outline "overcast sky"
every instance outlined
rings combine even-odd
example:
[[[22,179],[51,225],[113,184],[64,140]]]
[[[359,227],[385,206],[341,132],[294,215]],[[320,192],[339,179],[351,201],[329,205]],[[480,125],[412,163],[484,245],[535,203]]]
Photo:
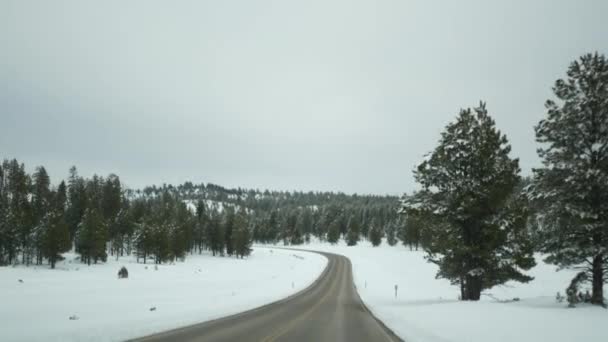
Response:
[[[290,189],[399,194],[416,188],[411,171],[425,153],[433,149],[444,126],[454,119],[460,108],[474,106],[483,99],[500,129],[507,134],[525,175],[538,163],[533,127],[545,114],[544,104],[556,79],[564,76],[569,63],[585,52],[608,53],[608,1],[405,1],[224,1],[0,1],[0,158],[18,158],[31,170],[37,165],[45,165],[53,180],[66,177],[70,165],[76,165],[82,175],[117,173],[130,187],[188,181],[252,188]]]

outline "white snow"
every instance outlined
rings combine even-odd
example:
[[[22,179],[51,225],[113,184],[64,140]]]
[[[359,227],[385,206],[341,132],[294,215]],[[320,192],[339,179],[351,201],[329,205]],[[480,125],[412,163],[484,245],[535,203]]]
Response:
[[[239,259],[206,255],[190,255],[185,261],[169,265],[159,265],[156,271],[153,264],[137,264],[133,258],[125,257],[118,261],[111,259],[105,264],[87,266],[73,260],[75,255],[67,253],[67,259],[52,270],[47,267],[0,267],[0,341],[115,341],[133,338],[213,319],[247,310],[282,299],[310,285],[322,272],[327,262],[326,258],[318,254],[277,249],[255,248],[249,259]],[[129,272],[129,279],[117,279],[117,272],[124,264]]]
[[[207,199],[202,200],[205,204],[207,209],[214,209],[221,213],[222,212],[223,212],[225,207],[225,203]],[[198,201],[192,200],[184,200],[183,202],[185,203],[189,211],[196,214],[196,210]],[[240,209],[240,206],[236,205],[232,205],[228,204],[228,206],[231,206],[238,210]]]
[[[581,304],[574,309],[568,309],[566,303],[557,303],[555,297],[559,290],[562,295],[577,271],[564,270],[557,272],[555,266],[545,264],[537,257],[538,265],[528,273],[536,278],[528,284],[512,283],[486,291],[479,302],[466,302],[458,301],[459,287],[450,285],[446,279],[435,279],[437,266],[425,261],[423,252],[411,251],[401,245],[391,247],[385,244],[374,248],[367,242],[360,242],[358,246],[348,247],[342,243],[334,246],[316,242],[296,248],[326,251],[344,255],[350,258],[353,268],[355,283],[362,299],[372,312],[397,334],[407,342],[445,342],[449,341],[484,342],[530,342],[547,341],[556,342],[577,341],[600,342],[608,341],[608,330],[605,325],[608,320],[608,310],[599,307]],[[395,285],[398,285],[398,295],[395,299]],[[516,297],[521,299],[517,302],[509,301]]]

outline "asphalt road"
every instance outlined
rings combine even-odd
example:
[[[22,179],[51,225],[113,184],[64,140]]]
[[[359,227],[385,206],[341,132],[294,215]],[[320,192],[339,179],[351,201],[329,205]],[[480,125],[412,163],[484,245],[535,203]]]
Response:
[[[145,337],[135,341],[258,341],[262,342],[281,341],[300,342],[345,341],[351,342],[362,341],[402,341],[375,319],[363,304],[356,291],[353,281],[351,263],[346,257],[322,252],[328,259],[328,265],[317,281],[306,289],[284,300],[242,313],[216,320],[198,324]]]

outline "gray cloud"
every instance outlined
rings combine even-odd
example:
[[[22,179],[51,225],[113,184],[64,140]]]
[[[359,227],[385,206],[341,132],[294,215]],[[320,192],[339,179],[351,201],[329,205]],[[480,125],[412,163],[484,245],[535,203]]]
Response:
[[[410,170],[435,145],[443,128],[462,107],[475,106],[480,99],[485,100],[500,129],[507,134],[525,173],[538,164],[532,127],[544,116],[543,102],[551,96],[551,86],[576,56],[592,51],[608,52],[607,2],[603,1],[354,1],[192,1],[172,2],[150,1],[0,1],[0,69],[1,157],[16,157],[30,166],[47,165],[53,178],[64,177],[70,165],[76,164],[83,174],[116,172],[132,187],[164,182],[209,181],[229,186],[396,194],[416,188]]]

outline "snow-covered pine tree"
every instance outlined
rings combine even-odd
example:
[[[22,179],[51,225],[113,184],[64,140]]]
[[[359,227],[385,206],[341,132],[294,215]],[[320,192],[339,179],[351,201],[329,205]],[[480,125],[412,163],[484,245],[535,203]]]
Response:
[[[538,151],[545,167],[534,170],[534,183],[531,189],[532,198],[541,204],[543,208],[541,219],[542,251],[549,254],[547,261],[563,267],[585,265],[592,281],[592,304],[604,304],[603,285],[607,279],[608,255],[608,62],[604,55],[586,54],[569,66],[566,79],[558,79],[553,89],[558,101],[546,101],[547,115],[535,128],[537,140],[542,146]]]
[[[508,157],[511,149],[506,137],[497,130],[494,122],[488,114],[484,102],[478,108],[461,110],[455,122],[449,124],[443,132],[438,146],[414,171],[416,181],[421,184],[422,190],[405,200],[405,212],[413,214],[420,214],[426,230],[433,230],[427,235],[429,240],[423,247],[427,253],[427,259],[439,266],[438,277],[449,279],[452,283],[460,285],[462,300],[479,300],[482,290],[512,280],[527,282],[533,279],[521,272],[534,266],[533,250],[526,233],[526,211],[521,198],[513,192],[520,179],[518,160]]]

